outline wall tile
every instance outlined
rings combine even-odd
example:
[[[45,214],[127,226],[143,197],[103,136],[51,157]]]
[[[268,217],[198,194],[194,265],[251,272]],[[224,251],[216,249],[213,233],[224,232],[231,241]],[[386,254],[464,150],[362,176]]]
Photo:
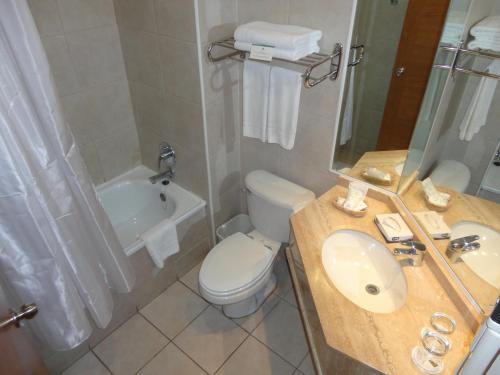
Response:
[[[288,18],[289,0],[239,0],[238,5],[239,24],[258,20],[261,21],[265,21],[275,23],[280,23],[284,24],[288,23]]]
[[[120,34],[124,58],[127,72],[127,76],[129,80],[138,82],[161,89],[162,79],[162,74],[158,35],[136,30],[120,29]]]
[[[29,0],[29,6],[36,23],[39,33],[43,36],[48,36],[62,34],[63,30],[62,23],[59,15],[59,11],[56,0]]]
[[[104,179],[109,180],[129,170],[131,166],[138,165],[140,160],[140,153],[138,137],[135,128],[126,132],[122,131],[115,135],[97,140],[96,143],[97,153],[101,162]]]
[[[161,34],[187,41],[194,42],[196,41],[196,28],[195,24],[194,1],[179,0],[156,0],[156,16],[158,31]]]
[[[241,63],[236,61],[228,60],[216,63],[209,62],[205,53],[203,56],[203,72],[205,99],[207,103],[211,103],[215,101],[227,100],[227,97],[232,96],[234,102],[238,102],[239,91]],[[206,51],[208,46],[209,45],[204,45],[201,51]]]
[[[154,0],[114,0],[114,4],[117,23],[121,26],[136,30],[155,32],[156,30],[155,10],[154,5]]]
[[[85,143],[79,146],[80,153],[83,159],[91,178],[94,185],[98,185],[104,182],[105,180],[100,160],[94,143]]]
[[[70,55],[76,70],[79,81],[85,86],[91,86],[107,82],[112,82],[126,79],[125,68],[120,43],[118,30],[116,26],[106,26],[106,27],[90,29],[67,34],[67,41]]]
[[[115,24],[114,10],[112,0],[57,0],[63,25],[65,31],[70,31],[81,30]]]
[[[203,125],[202,109],[200,104],[191,102],[175,96],[166,96],[166,110],[170,119],[168,132],[163,132],[166,136],[170,137],[170,142],[180,145],[187,150],[202,156],[204,148]]]
[[[70,58],[69,51],[67,47],[66,40],[64,35],[59,35],[57,36],[43,37],[42,40],[45,51],[47,55],[56,86],[60,95],[65,95],[75,93],[81,89],[74,67]]]
[[[201,93],[200,91],[199,76],[198,61],[196,44],[162,36],[160,39],[160,46],[161,56],[164,78],[164,88],[165,92],[192,101],[199,102]]]
[[[130,82],[130,87],[132,99],[137,126],[143,130],[150,130],[159,135],[165,135],[168,139],[170,134],[173,134],[170,125],[172,121],[168,112],[165,97],[160,89],[159,89],[136,82]]]
[[[200,25],[201,43],[203,44],[212,41],[227,38],[233,36],[237,23],[238,16],[237,11],[237,1],[231,0],[204,0],[199,2],[200,10]]]
[[[178,184],[200,196],[205,200],[208,201],[208,181],[206,163],[204,156],[204,147],[198,154],[177,144],[172,143],[177,155],[176,175],[175,180]]]

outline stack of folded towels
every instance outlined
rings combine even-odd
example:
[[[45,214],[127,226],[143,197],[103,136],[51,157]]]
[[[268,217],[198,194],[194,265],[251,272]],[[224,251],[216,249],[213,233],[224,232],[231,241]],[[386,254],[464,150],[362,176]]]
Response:
[[[245,51],[250,51],[253,44],[254,45],[273,47],[273,57],[295,61],[312,53],[319,52],[318,42],[322,36],[322,31],[293,25],[286,25],[276,24],[260,21],[253,22],[241,25],[236,29],[234,34],[235,42],[235,48]]]
[[[484,19],[471,28],[470,33],[474,38],[468,45],[469,49],[479,49],[492,50],[500,53],[500,16],[492,16]]]

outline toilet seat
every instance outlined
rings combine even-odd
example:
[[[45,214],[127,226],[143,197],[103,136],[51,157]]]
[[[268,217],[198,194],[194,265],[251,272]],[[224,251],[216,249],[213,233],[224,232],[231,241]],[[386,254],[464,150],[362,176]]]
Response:
[[[274,260],[274,251],[267,247],[262,242],[253,239],[242,233],[235,233],[224,240],[217,245],[209,252],[202,265],[199,275],[199,281],[200,285],[205,291],[211,295],[221,297],[241,292],[252,287],[261,279],[267,275]]]

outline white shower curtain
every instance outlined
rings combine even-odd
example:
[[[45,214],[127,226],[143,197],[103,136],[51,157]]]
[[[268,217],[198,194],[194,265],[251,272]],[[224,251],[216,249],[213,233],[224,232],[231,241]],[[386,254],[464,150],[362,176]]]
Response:
[[[39,312],[36,318],[30,323],[37,334],[55,350],[66,350],[81,344],[91,333],[90,316],[98,327],[105,327],[111,319],[113,303],[110,287],[120,293],[130,291],[134,282],[134,275],[105,213],[99,203],[71,133],[64,121],[40,38],[28,7],[26,0],[1,0],[0,9],[0,281],[19,302],[39,304]]]

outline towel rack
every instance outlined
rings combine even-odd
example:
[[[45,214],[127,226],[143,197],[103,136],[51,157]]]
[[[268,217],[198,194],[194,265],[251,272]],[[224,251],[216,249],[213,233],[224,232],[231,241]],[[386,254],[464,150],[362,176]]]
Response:
[[[337,80],[342,58],[343,49],[342,44],[336,42],[332,54],[313,53],[295,61],[278,58],[273,58],[273,61],[276,60],[287,63],[292,64],[306,68],[303,76],[305,88],[311,88],[328,79],[333,80]],[[248,57],[248,52],[240,50],[234,47],[235,41],[234,37],[210,43],[207,49],[207,54],[209,61],[213,63],[228,59],[242,62]],[[313,76],[314,69],[328,62],[330,63],[328,72],[318,77]],[[214,56],[213,52],[218,47],[233,51],[218,56]]]
[[[454,53],[452,61],[450,65],[444,65],[438,64],[433,66],[435,68],[451,70],[452,75],[456,72],[467,74],[480,77],[485,77],[500,80],[500,75],[495,74],[478,70],[465,68],[458,65],[458,61],[462,55],[478,56],[479,57],[493,59],[500,59],[500,55],[498,54],[483,51],[475,50],[471,50],[463,47],[462,41],[457,47],[445,46],[438,47],[442,51]]]

